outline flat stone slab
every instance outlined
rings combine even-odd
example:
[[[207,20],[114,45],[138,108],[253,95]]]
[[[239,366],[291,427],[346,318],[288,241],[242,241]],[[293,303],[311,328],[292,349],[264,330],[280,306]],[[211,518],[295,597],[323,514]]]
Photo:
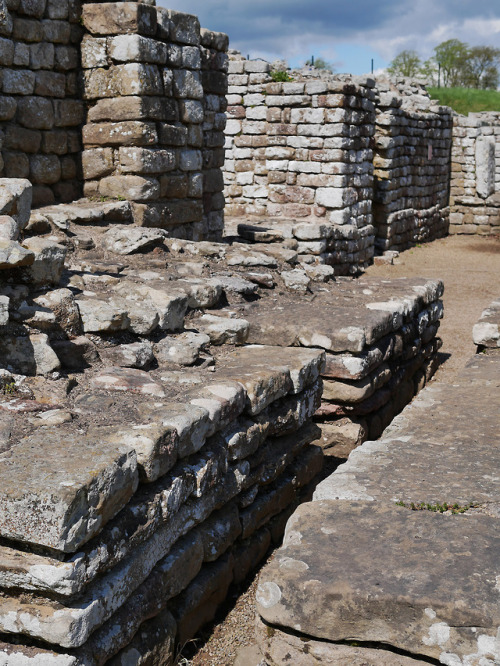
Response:
[[[314,498],[320,499],[379,500],[394,502],[479,504],[498,502],[500,497],[500,476],[490,472],[500,468],[500,357],[478,355],[472,358],[457,385],[433,384],[425,388],[401,414],[396,417],[381,439],[375,442],[367,442],[351,453],[348,461],[317,487]]]
[[[340,502],[325,500],[302,505],[289,521],[283,547],[261,575],[257,592],[257,609],[266,622],[309,636],[330,641],[359,641],[390,645],[416,655],[426,655],[447,664],[498,663],[500,648],[496,633],[500,630],[500,539],[497,519],[486,515],[444,515],[427,511],[414,512],[394,505],[368,502]],[[485,659],[490,661],[472,661],[472,656]]]
[[[136,490],[138,482],[137,458],[134,449],[118,443],[103,446],[101,441],[75,433],[69,434],[57,428],[48,428],[11,445],[0,454],[2,481],[0,487],[0,535],[5,538],[30,544],[35,544],[66,552],[73,552],[99,532],[102,528],[128,501]]]
[[[303,296],[293,304],[293,313],[276,298],[263,303],[258,302],[248,305],[244,315],[250,326],[247,343],[268,345],[319,347],[328,351],[359,353],[385,336],[399,329],[404,321],[427,306],[433,305],[426,318],[438,319],[442,312],[441,306],[436,302],[443,293],[443,284],[438,280],[419,278],[400,278],[392,280],[366,278],[355,282],[344,280],[331,284],[329,290],[311,297]]]
[[[397,417],[378,442],[366,442],[350,454],[348,461],[317,486],[312,503],[302,505],[290,519],[283,547],[261,575],[257,596],[258,611],[265,622],[283,629],[279,637],[260,639],[281,654],[284,632],[335,644],[352,641],[390,646],[413,658],[430,657],[450,666],[500,664],[500,539],[498,529],[500,513],[500,437],[498,416],[500,412],[500,355],[478,355],[472,358],[453,385],[431,384]],[[301,664],[300,644],[296,642],[290,651]]]
[[[480,320],[473,326],[473,338],[474,344],[486,347],[495,348],[500,347],[500,298],[491,303],[488,308],[483,311]]]

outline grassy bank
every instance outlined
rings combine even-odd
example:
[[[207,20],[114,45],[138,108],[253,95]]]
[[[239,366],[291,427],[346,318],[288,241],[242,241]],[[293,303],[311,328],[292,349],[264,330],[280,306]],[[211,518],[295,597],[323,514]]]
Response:
[[[460,88],[429,88],[428,91],[432,98],[438,100],[441,105],[449,106],[459,113],[466,115],[470,112],[492,111],[496,111],[500,112],[500,92],[492,90],[487,90]]]

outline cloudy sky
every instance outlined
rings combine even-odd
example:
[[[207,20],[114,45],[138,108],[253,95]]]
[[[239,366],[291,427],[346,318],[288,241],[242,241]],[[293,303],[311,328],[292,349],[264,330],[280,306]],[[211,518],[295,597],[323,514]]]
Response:
[[[457,38],[472,45],[490,45],[500,48],[500,0],[310,0],[306,2],[302,0],[157,0],[157,4],[199,16],[202,26],[229,34],[232,47],[253,58],[262,57],[268,60],[285,57],[292,66],[302,65],[311,55],[320,56],[335,64],[336,71],[360,74],[370,71],[372,57],[377,69],[385,67],[396,54],[404,49],[415,49],[424,59],[432,55],[433,47],[446,39]]]

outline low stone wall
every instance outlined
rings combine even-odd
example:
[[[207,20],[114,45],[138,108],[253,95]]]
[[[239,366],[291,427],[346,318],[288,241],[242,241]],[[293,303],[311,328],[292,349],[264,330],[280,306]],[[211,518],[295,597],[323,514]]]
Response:
[[[451,186],[451,218],[450,233],[463,234],[494,234],[500,232],[500,143],[498,138],[500,134],[500,113],[478,113],[465,116],[454,115]]]
[[[29,211],[31,187],[28,181],[0,181],[2,228],[15,236],[33,234],[22,242],[13,238],[0,241],[0,452],[0,659],[5,666],[27,663],[61,666],[144,663],[173,664],[178,646],[189,640],[225,599],[231,582],[240,582],[281,537],[288,517],[300,502],[310,497],[323,464],[324,438],[312,419],[320,408],[323,382],[368,396],[361,383],[379,389],[402,358],[413,358],[423,372],[426,355],[419,355],[416,326],[430,334],[442,285],[434,280],[368,280],[358,285],[350,279],[331,281],[331,274],[297,269],[298,253],[290,249],[233,242],[215,243],[170,239],[166,231],[127,225],[131,205],[126,201],[82,203]],[[376,393],[390,402],[399,385],[395,382],[388,394]]]
[[[379,441],[367,442],[351,454],[348,461],[317,487],[312,502],[299,507],[287,524],[284,544],[261,574],[256,595],[259,615],[257,634],[265,665],[276,666],[292,663],[303,666],[313,663],[414,665],[426,662],[496,664],[500,658],[497,637],[500,625],[497,591],[492,584],[499,566],[497,513],[494,508],[498,494],[498,478],[490,473],[499,463],[498,413],[500,406],[498,387],[500,364],[496,335],[487,342],[484,333],[486,322],[498,324],[498,309],[495,301],[475,327],[475,336],[481,332],[484,352],[473,357],[452,384],[436,383],[426,388],[393,422]]]
[[[226,78],[228,38],[223,34],[201,30],[197,17],[141,3],[94,3],[83,5],[83,23],[89,32],[82,41],[82,64],[84,71],[84,96],[88,103],[88,121],[83,130],[84,151],[82,157],[86,197],[124,198],[130,201],[135,225],[168,229],[171,235],[196,239],[221,237],[223,226],[222,166],[227,82]]]
[[[58,201],[70,201],[81,196],[82,187],[79,170],[81,147],[81,125],[84,119],[84,105],[80,95],[78,79],[79,66],[79,46],[83,31],[80,22],[80,3],[76,0],[41,0],[29,1],[9,0],[1,3],[0,20],[0,65],[2,69],[2,81],[0,89],[0,176],[10,178],[28,178],[33,185],[33,200],[35,205],[43,205]]]
[[[425,91],[391,82],[377,79],[378,100],[376,122],[374,167],[374,222],[376,230],[376,246],[378,250],[404,250],[417,243],[429,241],[447,235],[449,226],[450,155],[452,140],[452,114],[451,109],[433,104]]]

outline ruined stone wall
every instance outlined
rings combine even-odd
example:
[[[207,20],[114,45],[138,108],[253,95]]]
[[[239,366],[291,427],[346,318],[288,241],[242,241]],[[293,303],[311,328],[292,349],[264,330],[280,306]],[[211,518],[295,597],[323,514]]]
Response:
[[[403,250],[417,243],[432,240],[447,234],[449,225],[449,194],[452,123],[451,109],[434,104],[422,88],[406,84],[404,80],[397,82],[377,80],[378,93],[374,164],[375,168],[374,191],[374,222],[376,229],[376,245],[378,250]]]
[[[0,91],[0,175],[9,178],[29,178],[33,185],[33,205],[49,204],[56,200],[70,201],[81,195],[78,164],[81,147],[80,125],[83,121],[84,110],[78,87],[79,47],[82,31],[80,24],[80,4],[78,0],[9,0],[0,4],[0,54],[1,78]]]
[[[83,130],[83,170],[86,196],[124,197],[131,201],[134,222],[139,225],[169,229],[170,234],[195,239],[221,236],[224,205],[221,174],[226,84],[226,62],[227,36],[201,30],[197,17],[154,6],[131,2],[88,4],[83,6],[83,22],[89,33],[82,41],[82,65],[84,69],[84,94],[89,106],[88,121]]]
[[[373,233],[371,209],[373,177],[371,138],[374,132],[373,80],[356,81],[349,77],[331,77],[325,80],[304,80],[299,77],[291,82],[273,82],[269,74],[269,65],[262,61],[246,61],[240,57],[229,62],[228,113],[225,174],[226,183],[227,215],[269,217],[275,221],[295,219],[317,225],[317,233],[298,240],[303,257],[336,266],[338,274],[353,272],[370,261],[373,254]]]
[[[486,113],[470,114],[466,116],[454,115],[451,185],[451,199],[450,233],[467,234],[482,234],[499,233],[500,227],[500,113]]]

